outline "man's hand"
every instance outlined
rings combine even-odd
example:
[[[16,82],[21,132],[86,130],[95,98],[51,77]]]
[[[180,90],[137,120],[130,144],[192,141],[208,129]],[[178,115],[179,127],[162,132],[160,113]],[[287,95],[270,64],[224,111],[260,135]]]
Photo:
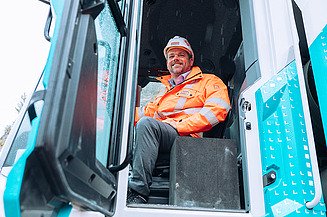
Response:
[[[168,119],[161,121],[170,125],[174,128],[176,129],[176,121],[175,121],[172,119]]]

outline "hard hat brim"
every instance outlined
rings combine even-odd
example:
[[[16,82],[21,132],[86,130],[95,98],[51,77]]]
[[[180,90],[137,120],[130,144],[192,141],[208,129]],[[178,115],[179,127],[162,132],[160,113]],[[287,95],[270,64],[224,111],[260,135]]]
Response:
[[[167,59],[168,52],[172,49],[177,48],[181,49],[185,51],[190,55],[193,57],[193,55],[192,51],[191,51],[188,49],[182,46],[170,46],[172,47],[168,47],[165,52],[165,56]]]

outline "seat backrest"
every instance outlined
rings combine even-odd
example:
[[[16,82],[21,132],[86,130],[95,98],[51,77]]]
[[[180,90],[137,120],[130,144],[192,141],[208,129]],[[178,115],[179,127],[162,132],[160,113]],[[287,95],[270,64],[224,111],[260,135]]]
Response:
[[[219,63],[220,70],[220,74],[218,75],[227,86],[228,90],[228,93],[231,100],[231,104],[232,108],[234,103],[232,99],[233,99],[232,89],[229,87],[229,83],[233,77],[235,73],[236,68],[234,60],[229,56],[231,55],[226,54],[220,58]],[[229,121],[231,121],[231,111],[229,111],[229,112],[225,120],[225,121],[219,123],[210,130],[206,132],[203,133],[203,137],[206,138],[224,138],[224,136],[226,129],[230,124]]]
[[[206,138],[224,138],[224,136],[226,129],[228,125],[229,119],[230,121],[231,112],[229,112],[225,120],[225,121],[219,123],[210,130],[206,132],[203,133],[203,137]]]

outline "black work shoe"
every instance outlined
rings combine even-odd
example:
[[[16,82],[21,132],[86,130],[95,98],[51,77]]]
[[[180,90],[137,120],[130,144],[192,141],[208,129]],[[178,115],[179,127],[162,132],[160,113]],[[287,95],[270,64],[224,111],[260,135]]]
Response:
[[[127,204],[146,204],[148,201],[148,197],[145,196],[140,194],[134,190],[133,189],[129,189],[128,191],[127,198]]]

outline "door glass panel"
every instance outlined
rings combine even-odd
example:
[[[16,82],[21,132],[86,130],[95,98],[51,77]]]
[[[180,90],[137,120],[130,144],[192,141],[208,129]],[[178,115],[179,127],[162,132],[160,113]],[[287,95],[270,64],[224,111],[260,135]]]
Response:
[[[27,111],[25,111],[23,116],[20,120],[16,120],[16,122],[20,122],[17,132],[12,141],[12,144],[6,157],[6,159],[2,167],[7,167],[8,171],[6,172],[10,172],[9,171],[14,164],[19,158],[26,149],[28,143],[28,138],[29,134],[32,129],[30,118]],[[42,115],[41,114],[44,102],[42,101],[38,101],[34,103],[34,106],[37,117],[38,116]],[[34,92],[44,90],[43,86],[39,81]],[[12,128],[11,130],[16,130]],[[30,102],[26,102],[24,103],[28,103]],[[42,76],[41,79],[39,80],[42,80]]]
[[[122,12],[122,9],[124,5],[123,3],[125,2],[121,1],[117,3],[119,7],[121,12]]]
[[[107,4],[104,9],[100,14],[95,21],[98,46],[98,81],[97,104],[97,127],[96,150],[96,157],[105,167],[107,163],[108,152],[112,120],[117,74],[118,72],[118,61],[121,36],[117,28],[113,16]]]
[[[31,124],[29,116],[27,112],[28,111],[26,111],[21,123],[18,131],[14,139],[11,147],[3,166],[6,167],[12,167],[17,160],[18,160],[21,155],[26,149],[29,134],[32,128],[31,129]],[[43,101],[39,101],[41,102],[37,102],[34,104],[37,115],[39,116],[42,110],[43,105]]]

